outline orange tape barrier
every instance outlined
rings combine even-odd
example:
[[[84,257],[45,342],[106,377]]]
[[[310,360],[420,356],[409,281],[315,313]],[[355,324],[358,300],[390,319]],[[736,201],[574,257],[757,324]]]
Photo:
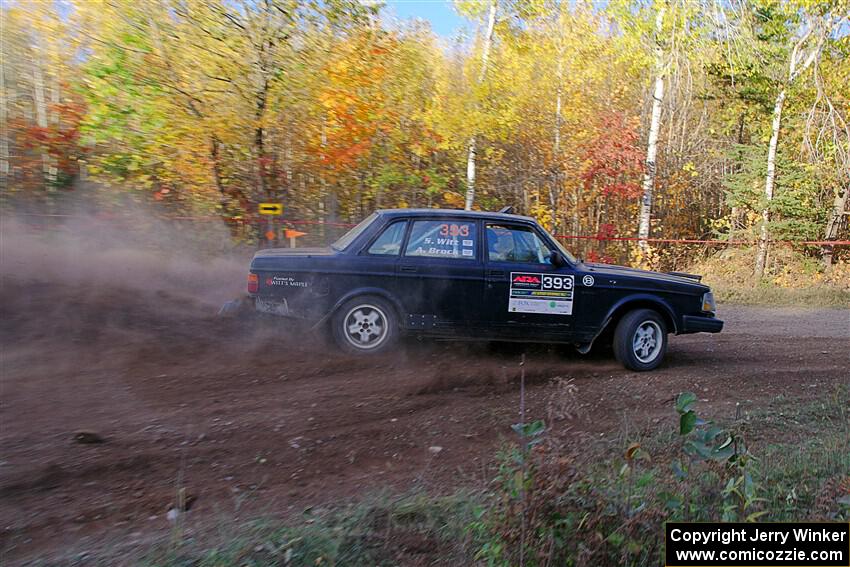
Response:
[[[51,213],[16,213],[9,216],[28,217],[59,218],[86,220],[90,218],[101,220],[116,221],[126,219],[125,215],[103,212],[94,214],[90,217],[83,217],[78,215]],[[179,221],[224,222],[266,222],[265,219],[238,217],[204,216],[198,216],[194,217],[177,215],[175,216],[168,216],[156,217],[157,220]],[[303,220],[282,220],[278,219],[277,222],[284,224],[307,225],[323,225],[347,228],[357,226],[353,223],[343,223],[323,221]]]
[[[606,241],[638,241],[645,240],[648,242],[667,243],[690,244],[713,244],[736,245],[754,245],[758,242],[745,240],[696,239],[676,239],[650,238],[642,239],[638,237],[606,237],[590,236],[562,235],[553,235],[559,239],[572,239]],[[781,244],[816,245],[850,245],[850,241],[802,241],[780,240],[771,240],[770,243]]]
[[[646,241],[652,243],[689,244],[728,245],[738,246],[743,245],[755,245],[756,241],[740,240],[647,238]],[[194,221],[202,221],[249,222],[253,220],[240,217],[229,217],[207,216],[200,217],[178,216],[161,217],[161,220]],[[603,237],[595,236],[556,234],[556,238],[566,240],[620,241],[625,242],[638,242],[642,240],[638,237]],[[850,246],[850,240],[822,241],[808,241],[770,240],[774,244],[825,246]],[[281,224],[302,225],[322,225],[347,228],[357,226],[353,223],[344,223],[314,220],[280,220]],[[77,215],[38,213],[20,213],[15,216],[70,218],[86,219]],[[120,220],[125,217],[119,214],[105,213],[100,213],[93,216],[98,219],[109,220]]]

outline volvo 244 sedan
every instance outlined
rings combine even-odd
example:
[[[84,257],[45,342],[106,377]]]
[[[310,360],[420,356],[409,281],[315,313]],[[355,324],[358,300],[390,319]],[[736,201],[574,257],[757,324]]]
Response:
[[[615,357],[628,369],[639,371],[655,369],[664,359],[669,335],[721,331],[724,323],[715,317],[715,303],[710,289],[697,276],[679,273],[660,273],[578,260],[532,218],[512,214],[428,209],[377,210],[328,248],[263,249],[255,254],[250,266],[248,289],[256,310],[292,318],[306,330],[328,326],[340,349],[353,353],[378,353],[391,348],[403,333],[445,339],[562,343],[573,344],[585,354],[596,341],[612,341]]]

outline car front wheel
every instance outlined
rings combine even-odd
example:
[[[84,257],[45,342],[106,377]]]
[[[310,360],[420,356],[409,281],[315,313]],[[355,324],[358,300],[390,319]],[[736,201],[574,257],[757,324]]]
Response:
[[[332,319],[332,329],[334,338],[339,347],[346,352],[358,354],[372,354],[385,351],[396,342],[398,335],[398,325],[395,309],[386,301],[377,297],[369,296],[351,299],[339,308]]]
[[[613,344],[615,356],[619,362],[629,369],[635,371],[647,371],[657,368],[663,360],[667,346],[667,331],[665,321],[656,311],[649,309],[639,309],[628,313],[620,320],[616,328]]]

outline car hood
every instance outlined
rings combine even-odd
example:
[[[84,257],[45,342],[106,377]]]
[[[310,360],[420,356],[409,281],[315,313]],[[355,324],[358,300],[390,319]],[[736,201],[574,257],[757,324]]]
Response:
[[[597,263],[589,263],[585,262],[584,266],[588,272],[594,275],[598,275],[607,276],[612,278],[621,277],[638,278],[643,280],[668,283],[678,284],[698,289],[703,289],[707,291],[709,287],[698,282],[697,280],[682,276],[665,273],[607,264]]]

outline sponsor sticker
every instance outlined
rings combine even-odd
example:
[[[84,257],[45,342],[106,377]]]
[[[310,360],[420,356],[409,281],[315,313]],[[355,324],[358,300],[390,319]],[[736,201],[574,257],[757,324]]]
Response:
[[[299,287],[305,288],[308,287],[307,282],[298,280],[292,277],[284,276],[274,276],[272,277],[267,277],[265,281],[267,286]]]
[[[509,301],[508,308],[510,312],[561,315],[572,315],[573,299],[574,276],[570,275],[530,273],[522,272],[514,272],[510,273]]]
[[[540,289],[542,282],[542,274],[512,273],[511,276],[511,288],[524,289]]]
[[[590,275],[585,275],[582,280],[583,285],[589,287],[594,285],[595,281],[594,277]]]

